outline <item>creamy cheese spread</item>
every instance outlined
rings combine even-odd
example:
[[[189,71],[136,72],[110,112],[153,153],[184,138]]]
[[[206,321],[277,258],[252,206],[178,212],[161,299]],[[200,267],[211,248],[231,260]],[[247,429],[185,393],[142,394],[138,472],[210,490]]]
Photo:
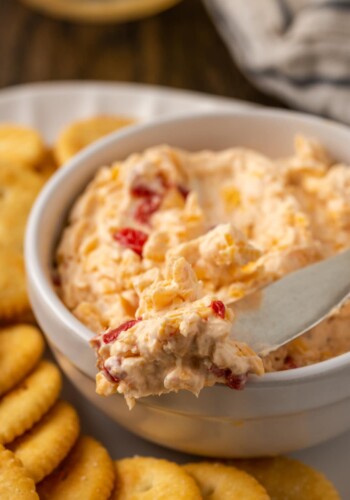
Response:
[[[300,338],[262,359],[247,346],[234,340],[234,313],[224,305],[294,270],[336,253],[350,244],[350,168],[331,161],[321,145],[297,136],[295,154],[289,158],[272,160],[254,151],[238,148],[218,152],[206,151],[191,153],[164,146],[155,147],[100,169],[73,207],[57,251],[57,270],[60,279],[59,294],[71,312],[98,335],[91,341],[98,354],[97,392],[105,395],[117,392],[124,394],[130,402],[142,396],[186,389],[198,394],[202,388],[220,382],[237,389],[243,388],[247,375],[298,367],[317,362],[347,351],[350,347],[350,309],[346,308]]]

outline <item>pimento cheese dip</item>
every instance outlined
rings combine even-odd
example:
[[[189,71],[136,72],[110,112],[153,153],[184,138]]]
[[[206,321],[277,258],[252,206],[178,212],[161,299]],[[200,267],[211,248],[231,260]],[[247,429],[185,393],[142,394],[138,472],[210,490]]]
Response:
[[[239,299],[248,293],[291,272],[342,250],[350,244],[350,168],[332,162],[321,145],[298,136],[295,142],[295,154],[289,158],[272,160],[252,150],[234,148],[218,152],[206,151],[191,153],[165,146],[155,147],[100,169],[73,207],[57,251],[57,269],[60,280],[59,292],[63,301],[76,317],[97,334],[92,343],[98,358],[97,393],[107,395],[117,392],[125,395],[130,405],[139,397],[186,389],[198,394],[203,387],[223,383],[235,389],[242,389],[248,375],[305,366],[350,350],[350,308],[346,307],[303,336],[262,359],[247,346],[234,340],[234,313],[225,304]]]

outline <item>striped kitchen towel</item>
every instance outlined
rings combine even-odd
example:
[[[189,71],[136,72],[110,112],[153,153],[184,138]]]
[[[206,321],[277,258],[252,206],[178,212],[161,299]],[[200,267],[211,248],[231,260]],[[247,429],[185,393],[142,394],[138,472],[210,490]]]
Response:
[[[263,90],[279,97],[293,107],[336,119],[350,124],[350,0],[203,0],[206,6],[236,61],[250,80]]]

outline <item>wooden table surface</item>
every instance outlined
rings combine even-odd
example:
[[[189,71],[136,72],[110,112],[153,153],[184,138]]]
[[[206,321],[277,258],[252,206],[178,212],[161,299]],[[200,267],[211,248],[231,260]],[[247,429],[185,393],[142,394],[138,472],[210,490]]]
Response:
[[[74,79],[116,81],[128,81],[162,85],[184,89],[188,89],[241,99],[268,105],[282,105],[275,99],[265,95],[253,87],[238,69],[217,32],[200,0],[185,0],[171,9],[155,16],[130,23],[107,25],[76,24],[46,17],[20,4],[18,0],[0,0],[0,88],[30,82]]]

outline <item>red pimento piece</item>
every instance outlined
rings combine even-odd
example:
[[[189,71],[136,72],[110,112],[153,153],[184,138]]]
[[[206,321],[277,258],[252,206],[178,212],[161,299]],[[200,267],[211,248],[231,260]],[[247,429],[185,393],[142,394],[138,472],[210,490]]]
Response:
[[[284,369],[286,370],[290,369],[294,369],[298,367],[294,360],[293,359],[290,355],[287,355],[284,361]]]
[[[158,181],[158,185],[154,186],[159,189],[153,189],[146,184],[141,183],[137,184],[137,182],[132,186],[130,191],[132,196],[137,197],[150,197],[160,195],[165,190],[170,188],[166,180],[162,174],[158,174],[154,179],[153,183]]]
[[[212,365],[209,369],[210,372],[214,374],[217,378],[223,378],[225,377],[226,369],[224,369],[220,368],[215,365]]]
[[[150,218],[152,214],[158,210],[161,204],[162,198],[160,195],[152,195],[154,196],[147,197],[137,206],[134,215],[135,219],[139,222],[143,224],[148,224]]]
[[[225,378],[225,384],[230,388],[236,390],[241,390],[245,387],[248,377],[246,374],[237,375],[233,375],[230,369],[223,369],[213,365],[208,370],[213,373],[217,378]]]
[[[131,195],[137,198],[141,198],[143,199],[137,206],[134,213],[134,216],[137,221],[143,224],[148,224],[150,218],[153,213],[157,211],[161,204],[162,200],[164,196],[164,191],[169,188],[169,187],[163,175],[160,174],[156,177],[159,181],[159,189],[155,190],[151,188],[147,185],[142,183],[134,185],[131,189]]]
[[[129,330],[131,328],[137,323],[141,321],[141,319],[136,319],[134,320],[130,320],[122,324],[118,327],[109,331],[102,336],[103,341],[106,345],[107,344],[117,339],[117,338],[121,332]]]
[[[148,235],[142,231],[131,228],[124,228],[113,234],[113,238],[123,246],[132,250],[137,254],[142,257],[142,253],[143,247],[146,242],[148,238]]]
[[[236,390],[243,390],[246,384],[248,378],[246,374],[238,375],[233,375],[231,372],[230,374],[226,376],[226,385],[230,388]]]
[[[131,188],[131,192],[132,196],[137,197],[150,197],[158,194],[153,190],[151,189],[146,185],[141,184],[139,185],[134,186]]]
[[[217,316],[223,319],[225,318],[225,306],[223,302],[219,300],[216,300],[212,301],[210,306],[214,312]]]
[[[186,200],[190,192],[190,190],[189,190],[185,187],[181,185],[177,185],[177,189],[183,197]]]
[[[119,383],[120,381],[120,379],[119,378],[112,375],[104,365],[102,371],[104,375],[107,379],[109,382],[114,383]]]

